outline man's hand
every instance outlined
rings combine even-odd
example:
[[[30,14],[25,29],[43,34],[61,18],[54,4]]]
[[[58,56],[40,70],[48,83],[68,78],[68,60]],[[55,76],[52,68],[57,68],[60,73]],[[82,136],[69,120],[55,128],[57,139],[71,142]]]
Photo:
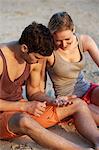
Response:
[[[52,103],[52,104],[57,106],[60,107],[61,107],[73,104],[73,101],[70,101],[78,96],[75,95],[71,95],[73,96],[65,96],[57,97]]]
[[[28,113],[38,117],[44,113],[46,106],[46,102],[30,101],[32,102],[26,102],[25,105],[25,111],[28,112]]]

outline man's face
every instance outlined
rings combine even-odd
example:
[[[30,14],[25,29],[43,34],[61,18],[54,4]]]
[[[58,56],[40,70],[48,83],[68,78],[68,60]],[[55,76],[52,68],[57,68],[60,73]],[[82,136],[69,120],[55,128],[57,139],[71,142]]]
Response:
[[[33,52],[29,53],[29,51],[28,47],[24,44],[22,44],[21,47],[21,51],[20,52],[21,58],[29,64],[33,64],[38,63],[47,58],[47,56],[43,56],[38,53]]]
[[[37,53],[31,52],[33,53],[26,53],[23,55],[23,59],[29,64],[33,64],[37,63],[41,60],[45,59],[46,57],[47,56],[43,56]]]

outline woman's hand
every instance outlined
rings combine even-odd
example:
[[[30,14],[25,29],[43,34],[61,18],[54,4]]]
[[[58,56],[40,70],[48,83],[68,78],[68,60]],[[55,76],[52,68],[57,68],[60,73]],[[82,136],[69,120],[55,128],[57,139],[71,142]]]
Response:
[[[60,107],[61,107],[73,104],[73,100],[72,102],[71,100],[76,98],[78,96],[75,95],[71,95],[73,96],[58,96],[52,103],[57,106]]]

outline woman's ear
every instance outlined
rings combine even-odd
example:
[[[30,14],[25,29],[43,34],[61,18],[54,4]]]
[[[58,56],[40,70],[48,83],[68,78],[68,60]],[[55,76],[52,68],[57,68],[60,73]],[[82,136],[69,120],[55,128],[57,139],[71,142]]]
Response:
[[[23,44],[21,46],[21,50],[23,53],[27,53],[28,52],[28,48],[27,45]]]
[[[73,35],[75,32],[75,25],[73,28]]]

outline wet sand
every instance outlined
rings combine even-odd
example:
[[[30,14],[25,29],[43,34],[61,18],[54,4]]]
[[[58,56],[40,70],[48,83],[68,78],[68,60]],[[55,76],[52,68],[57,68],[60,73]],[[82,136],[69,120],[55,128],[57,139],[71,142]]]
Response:
[[[52,15],[54,13],[60,11],[67,11],[72,17],[76,26],[76,31],[83,34],[88,34],[93,37],[99,47],[99,1],[97,0],[67,0],[15,0],[0,0],[0,43],[5,42],[7,42],[11,40],[17,40],[20,36],[21,33],[24,28],[25,27],[33,21],[36,21],[40,23],[47,25],[49,19]],[[44,148],[43,148],[33,141],[27,137],[26,136],[18,139],[16,139],[13,141],[0,141],[0,150],[31,150],[29,149],[38,150],[44,150]],[[74,132],[64,132],[66,131],[58,126],[56,126],[50,129],[50,130],[56,133],[73,142],[83,146],[84,147],[88,147],[93,146],[88,142],[76,133]],[[94,82],[99,83],[99,70],[97,66],[92,62],[91,58],[86,55],[87,59],[86,63],[86,67],[84,70],[85,75],[88,80]],[[47,92],[53,95],[53,91],[52,89],[50,80],[48,80],[47,88]]]

